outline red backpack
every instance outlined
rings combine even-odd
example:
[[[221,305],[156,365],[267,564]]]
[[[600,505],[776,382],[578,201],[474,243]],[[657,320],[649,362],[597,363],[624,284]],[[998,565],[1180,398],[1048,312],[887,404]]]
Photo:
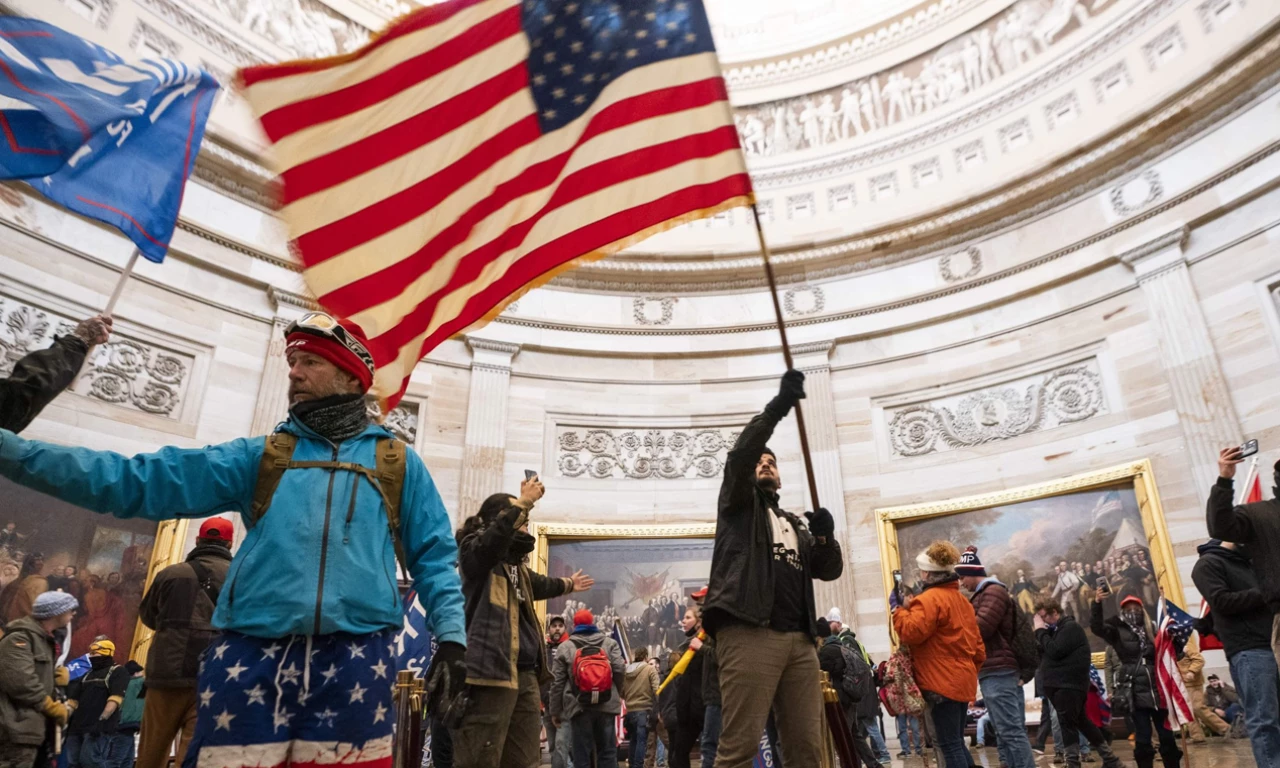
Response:
[[[578,691],[578,701],[584,705],[596,705],[607,701],[611,698],[613,685],[613,670],[604,648],[599,646],[581,646],[574,642],[578,646],[572,661],[572,679]]]

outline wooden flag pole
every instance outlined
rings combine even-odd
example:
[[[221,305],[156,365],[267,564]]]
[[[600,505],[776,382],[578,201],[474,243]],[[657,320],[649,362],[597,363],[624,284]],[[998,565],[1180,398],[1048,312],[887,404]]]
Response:
[[[781,337],[782,351],[787,369],[791,370],[794,366],[788,342],[782,310],[778,296],[775,276],[773,271],[760,217],[756,203],[752,202],[751,206],[769,289],[775,311],[777,326]],[[801,406],[798,402],[794,408],[813,510],[819,509],[820,505],[813,465]]]
[[[140,254],[139,250],[135,248],[118,280],[102,314],[109,316],[113,313],[114,308],[120,298],[125,286],[131,275]]]

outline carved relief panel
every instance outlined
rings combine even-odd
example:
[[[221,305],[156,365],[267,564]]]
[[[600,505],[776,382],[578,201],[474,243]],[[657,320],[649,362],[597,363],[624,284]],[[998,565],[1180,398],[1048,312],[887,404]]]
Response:
[[[727,453],[737,439],[739,427],[712,426],[683,428],[645,427],[590,427],[557,425],[555,433],[556,464],[559,476],[605,480],[612,479],[704,479],[718,477],[722,474]]]

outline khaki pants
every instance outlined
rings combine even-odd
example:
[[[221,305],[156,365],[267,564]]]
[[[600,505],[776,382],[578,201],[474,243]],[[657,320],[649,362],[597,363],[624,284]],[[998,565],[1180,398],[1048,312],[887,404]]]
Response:
[[[817,768],[821,763],[824,720],[818,657],[815,643],[802,632],[784,633],[763,628],[734,624],[718,630],[716,641],[722,697],[723,726],[714,768],[748,768],[754,761],[771,709],[774,714],[780,742],[785,755],[787,768]]]
[[[160,689],[148,688],[144,700],[144,711],[141,726],[136,768],[166,768],[175,738],[180,738],[175,756],[175,767],[181,768],[195,728],[197,712],[197,690],[193,688]]]
[[[644,768],[652,768],[656,765],[657,751],[657,746],[659,739],[669,754],[670,743],[665,725],[660,718],[655,718],[656,727],[651,727],[648,732],[644,764]]]
[[[536,672],[522,670],[518,675],[518,690],[488,686],[469,686],[470,703],[459,727],[453,734],[455,768],[535,768],[541,761],[541,745],[540,693]]]
[[[16,745],[7,743],[0,745],[0,768],[33,768],[40,750],[39,746]]]
[[[1206,726],[1214,733],[1219,736],[1226,736],[1230,731],[1231,727],[1210,708],[1205,705],[1205,693],[1203,689],[1192,689],[1188,691],[1194,716],[1194,720],[1188,726],[1192,740],[1200,740],[1205,737],[1201,725]]]

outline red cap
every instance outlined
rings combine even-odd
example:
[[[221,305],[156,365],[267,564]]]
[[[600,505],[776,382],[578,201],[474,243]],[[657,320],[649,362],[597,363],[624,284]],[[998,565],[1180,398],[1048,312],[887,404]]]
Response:
[[[696,591],[691,594],[691,598],[695,601],[700,603],[704,600],[708,593],[708,587],[704,586],[704,587]]]
[[[229,520],[219,517],[213,517],[204,521],[199,529],[198,538],[203,539],[217,540],[230,542],[233,537],[233,525]]]
[[[1138,597],[1134,595],[1130,595],[1121,600],[1120,605],[1121,608],[1130,603],[1137,603],[1140,607],[1144,605],[1143,601]]]
[[[318,355],[359,380],[363,392],[367,392],[372,385],[374,372],[373,357],[369,354],[367,338],[359,326],[349,320],[343,320],[336,323],[361,350],[363,355],[359,354],[335,338],[311,331],[304,328],[299,328],[286,336],[286,356],[290,350],[299,350]]]
[[[575,626],[582,625],[589,625],[594,624],[594,617],[591,611],[585,608],[579,610],[574,614],[573,618]]]

